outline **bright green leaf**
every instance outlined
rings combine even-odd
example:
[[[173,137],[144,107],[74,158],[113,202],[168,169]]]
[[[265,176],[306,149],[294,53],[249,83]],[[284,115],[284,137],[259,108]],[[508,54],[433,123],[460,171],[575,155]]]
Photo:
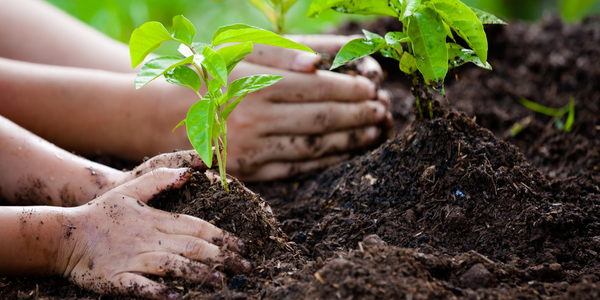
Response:
[[[186,119],[186,127],[189,139],[191,143],[209,169],[212,165],[213,152],[212,145],[212,129],[214,121],[215,109],[215,105],[208,99],[197,101],[189,110]]]
[[[249,42],[286,48],[301,50],[314,53],[310,48],[280,36],[272,32],[266,30],[251,28],[247,28],[243,29],[233,29],[225,31],[221,33],[213,39],[213,47],[220,44],[240,42],[238,43]]]
[[[195,91],[198,92],[201,86],[201,80],[198,74],[193,70],[186,66],[179,66],[165,73],[164,75],[167,81],[167,82],[185,87],[189,87]]]
[[[571,98],[569,104],[568,116],[565,124],[564,131],[566,132],[570,132],[575,119],[575,105],[574,98]]]
[[[375,33],[370,32],[364,29],[362,31],[365,36],[366,39],[370,41],[373,40],[379,40],[383,39],[383,37]]]
[[[479,20],[482,24],[492,24],[507,25],[507,23],[490,13],[480,10],[476,8],[470,7],[470,8],[476,15]]]
[[[196,55],[197,59],[193,62],[199,63],[206,68],[208,72],[214,79],[219,81],[223,86],[227,86],[227,66],[223,58],[216,52],[209,47],[205,47],[202,51],[202,58]]]
[[[227,70],[228,76],[231,72],[237,65],[238,64],[244,59],[242,58],[239,59],[231,62],[227,65]]]
[[[402,15],[400,16],[400,20],[403,21],[407,18],[411,16],[418,10],[421,5],[422,0],[404,0],[402,3]]]
[[[180,44],[178,48],[178,52],[182,54],[183,56],[188,57],[194,55],[194,54],[190,48],[190,47],[184,44]],[[193,42],[191,45],[195,52],[197,53],[201,53],[202,49],[206,46],[210,46],[211,45],[205,43]]]
[[[173,25],[171,31],[172,38],[182,41],[185,45],[191,46],[193,38],[196,33],[196,31],[192,23],[182,15],[178,15],[173,18]]]
[[[173,132],[180,127],[186,124],[187,120],[188,119],[184,119],[175,126],[172,131]]]
[[[482,24],[475,13],[467,6],[457,0],[431,0],[431,3],[440,16],[460,37],[464,39],[467,43],[477,54],[483,63],[487,61],[488,44],[486,35]]]
[[[424,7],[409,17],[408,34],[412,42],[414,57],[417,67],[424,77],[427,84],[431,85],[436,89],[441,90],[443,87],[443,82],[448,70],[448,52],[446,46],[446,33],[441,20],[435,11],[427,7]]]
[[[283,76],[269,75],[254,75],[252,76],[244,77],[236,80],[231,83],[228,88],[227,93],[227,98],[230,99],[236,96],[241,96],[239,95],[250,93],[269,86],[276,83],[283,78]]]
[[[138,89],[170,70],[182,65],[191,63],[193,61],[193,57],[189,57],[185,59],[177,56],[163,56],[151,60],[146,63],[140,70],[137,75],[135,81],[135,85],[136,89]]]
[[[229,64],[233,63],[238,60],[242,59],[253,51],[253,42],[245,42],[243,43],[237,44],[224,47],[217,50],[217,53],[224,59],[225,63],[229,66]]]
[[[383,39],[379,41],[368,41],[364,39],[356,39],[349,42],[342,47],[336,56],[330,70],[337,68],[349,62],[356,60],[374,53],[386,47],[387,45]]]
[[[398,7],[394,7],[394,4],[399,5],[398,1],[376,0],[359,0],[361,1],[353,0],[314,0],[311,5],[307,14],[308,18],[313,18],[325,11],[331,8],[339,12],[350,14],[371,15],[386,15],[394,17],[399,17]]]
[[[214,40],[222,33],[229,30],[249,29],[255,29],[262,30],[261,28],[244,24],[237,23],[239,24],[236,24],[226,25],[218,28],[213,35],[212,41],[214,46]]]
[[[232,112],[237,106],[241,100],[245,98],[245,96],[249,93],[244,93],[238,97],[228,105],[226,107],[221,113],[220,116],[225,120],[227,119]]]
[[[455,68],[462,65],[470,62],[476,65],[481,68],[492,70],[491,65],[487,62],[483,63],[474,51],[470,49],[466,49],[461,46],[457,44],[451,43],[447,43],[448,51],[448,63],[450,68]]]
[[[396,49],[400,50],[401,52],[402,48],[401,45],[397,44],[393,46],[395,47],[387,47],[383,49],[380,50],[380,53],[385,57],[394,59],[398,61],[402,60],[401,59],[401,56]]]
[[[405,52],[402,57],[400,61],[399,66],[401,71],[407,74],[412,74],[417,71],[417,66],[414,57],[410,54],[411,53]]]
[[[221,89],[221,83],[216,80],[211,80],[208,84],[208,90],[213,99],[218,99],[223,95]]]
[[[265,0],[248,0],[248,1],[261,11],[272,23],[276,23],[277,19],[275,11],[272,6],[268,6]]]
[[[385,36],[385,40],[388,45],[393,45],[398,43],[409,42],[410,40],[406,33],[402,32],[388,32]]]
[[[559,118],[569,111],[569,104],[559,109],[558,109],[547,107],[532,101],[525,98],[521,98],[520,97],[519,102],[526,107],[536,112],[541,113],[548,116],[557,117]]]
[[[150,53],[160,47],[163,41],[174,40],[173,38],[161,23],[157,22],[148,22],[133,31],[130,41],[129,46],[132,68],[134,68],[140,64],[146,57]]]

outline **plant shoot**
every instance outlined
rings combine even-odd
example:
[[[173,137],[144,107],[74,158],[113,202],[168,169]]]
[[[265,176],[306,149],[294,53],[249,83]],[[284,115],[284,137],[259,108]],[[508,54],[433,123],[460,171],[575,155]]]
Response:
[[[255,43],[314,52],[307,47],[284,38],[272,32],[244,24],[237,24],[220,27],[214,34],[210,44],[192,42],[196,31],[191,22],[181,15],[173,17],[173,26],[168,32],[162,24],[157,22],[147,22],[133,32],[129,44],[131,60],[133,68],[141,64],[150,53],[158,48],[166,41],[175,41],[180,43],[179,52],[184,56],[163,56],[151,59],[142,66],[135,80],[135,88],[139,89],[160,76],[164,76],[167,82],[189,88],[195,91],[200,99],[190,107],[185,119],[180,122],[175,128],[185,125],[189,140],[206,165],[210,168],[213,162],[213,147],[217,158],[222,184],[225,190],[229,191],[226,179],[227,131],[227,119],[240,101],[250,93],[269,86],[281,80],[283,76],[267,75],[256,75],[245,77],[229,82],[228,77],[237,64],[253,51],[253,44]],[[200,92],[203,83],[206,90],[203,96]],[[226,86],[226,91],[221,90]]]

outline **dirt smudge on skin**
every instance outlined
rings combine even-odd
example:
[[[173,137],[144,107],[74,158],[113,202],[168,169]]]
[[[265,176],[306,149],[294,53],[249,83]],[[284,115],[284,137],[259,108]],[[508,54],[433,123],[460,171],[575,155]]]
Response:
[[[78,205],[78,203],[77,198],[69,187],[69,183],[67,183],[61,188],[60,193],[60,198],[62,202],[61,206],[68,207],[73,207]]]
[[[53,200],[49,194],[48,188],[44,181],[31,175],[27,175],[27,177],[18,180],[17,185],[17,190],[14,195],[16,202],[20,205],[43,205],[41,204],[50,205],[60,205],[57,203],[53,203]]]

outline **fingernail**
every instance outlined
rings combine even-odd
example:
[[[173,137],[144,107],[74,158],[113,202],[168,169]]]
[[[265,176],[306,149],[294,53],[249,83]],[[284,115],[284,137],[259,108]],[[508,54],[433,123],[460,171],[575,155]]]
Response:
[[[374,114],[375,114],[375,119],[378,121],[382,120],[386,115],[386,111],[385,107],[381,104],[378,104]]]
[[[245,244],[241,241],[237,241],[236,245],[237,247],[237,252],[243,255],[246,254],[246,248]]]
[[[180,298],[180,294],[176,292],[169,292],[167,297],[169,298],[167,299],[178,299]]]
[[[319,55],[307,52],[301,52],[297,54],[294,61],[292,65],[292,69],[294,70],[301,71],[307,71],[312,70],[315,68],[315,64],[320,60],[320,56]]]
[[[179,174],[180,178],[186,177],[190,175],[192,170],[191,169],[186,167],[187,168],[180,168],[176,169],[176,172]]]
[[[222,286],[223,282],[223,275],[219,272],[218,271],[211,274],[209,280],[208,279],[208,284],[214,287],[218,287]]]
[[[379,133],[378,134],[379,129],[375,127],[370,127],[366,129],[365,132],[366,137],[370,140],[372,140],[376,139]]]

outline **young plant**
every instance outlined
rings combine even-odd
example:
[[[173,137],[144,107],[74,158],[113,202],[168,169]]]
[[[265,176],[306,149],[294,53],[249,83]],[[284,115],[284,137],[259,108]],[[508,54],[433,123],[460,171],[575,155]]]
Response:
[[[273,25],[273,30],[279,34],[283,34],[284,30],[285,16],[290,7],[295,4],[299,0],[247,0],[256,7],[270,20]]]
[[[558,109],[551,108],[544,106],[532,101],[525,98],[522,98],[518,100],[521,104],[533,111],[552,117],[554,117],[553,122],[556,128],[565,132],[570,132],[575,119],[575,103],[574,98],[571,98],[568,104]],[[531,122],[527,122],[526,125],[517,123],[511,128],[510,133],[511,136],[515,136],[523,130]],[[565,123],[561,120],[566,113],[567,117]]]
[[[170,83],[190,88],[199,96],[199,100],[190,107],[186,117],[173,130],[185,125],[190,142],[208,167],[212,166],[214,144],[219,167],[221,182],[225,190],[229,191],[226,179],[227,127],[227,119],[240,101],[250,93],[271,85],[283,78],[282,76],[266,75],[255,75],[241,78],[229,83],[228,76],[236,65],[252,52],[255,43],[314,52],[307,47],[284,38],[272,32],[244,24],[237,24],[220,27],[214,34],[210,44],[192,42],[196,30],[190,21],[181,15],[173,17],[173,26],[168,32],[162,24],[157,22],[147,22],[133,32],[129,44],[131,60],[133,68],[141,64],[148,55],[166,41],[175,41],[180,43],[179,52],[185,57],[173,56],[163,56],[149,60],[142,67],[138,73],[135,82],[136,90],[162,75]],[[207,92],[203,95],[199,92],[203,82]],[[223,87],[227,88],[226,92],[221,91]]]
[[[365,38],[352,40],[341,49],[334,60],[331,70],[349,62],[380,51],[382,55],[399,61],[399,69],[412,79],[413,86],[412,90],[416,101],[419,117],[423,118],[421,103],[421,95],[425,95],[430,118],[434,118],[431,104],[432,96],[429,91],[430,86],[444,95],[443,83],[448,70],[470,62],[482,68],[492,70],[487,61],[488,43],[482,24],[507,24],[491,14],[467,6],[458,0],[314,0],[308,12],[308,17],[315,17],[327,9],[350,14],[373,15],[382,15],[396,17],[402,22],[402,31],[388,32],[384,37],[364,30]],[[454,33],[464,40],[470,49],[464,47],[457,43]]]

